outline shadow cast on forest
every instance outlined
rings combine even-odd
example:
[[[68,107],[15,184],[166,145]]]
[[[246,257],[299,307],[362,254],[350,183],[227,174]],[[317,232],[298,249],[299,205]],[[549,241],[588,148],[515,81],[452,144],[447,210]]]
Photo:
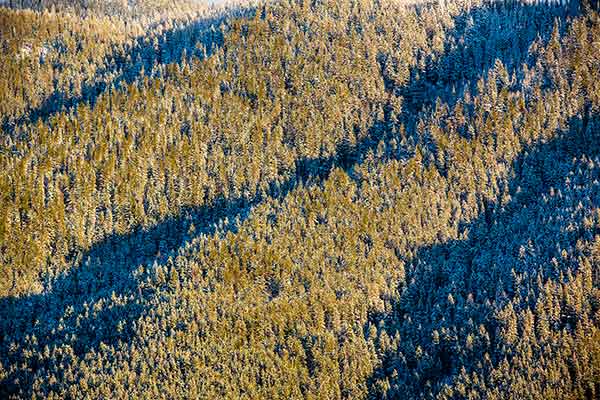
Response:
[[[578,265],[555,263],[562,258],[560,245],[574,244],[579,239],[592,240],[600,231],[597,227],[587,231],[583,228],[585,211],[600,208],[600,190],[588,190],[592,181],[600,179],[600,168],[595,165],[591,177],[572,174],[573,159],[597,160],[600,155],[600,115],[591,115],[589,108],[582,115],[572,118],[564,131],[548,142],[536,143],[523,150],[512,164],[507,190],[511,199],[506,205],[500,201],[484,203],[479,217],[462,225],[460,231],[468,231],[468,237],[419,247],[413,259],[407,261],[405,282],[399,289],[400,297],[392,301],[392,312],[384,315],[370,315],[370,324],[380,325],[389,337],[397,335],[402,339],[397,353],[387,354],[381,367],[374,372],[370,380],[371,394],[378,398],[396,398],[401,395],[434,398],[437,390],[461,373],[463,368],[470,374],[485,351],[490,353],[492,366],[498,365],[503,359],[495,359],[494,349],[500,349],[505,343],[498,333],[497,313],[513,298],[523,299],[531,309],[535,309],[535,297],[531,297],[531,291],[537,284],[537,280],[563,282],[568,270],[576,270]],[[478,351],[463,348],[468,335],[476,333],[481,325],[489,335],[490,346]],[[554,329],[559,330],[577,324],[576,317],[564,313]],[[388,393],[379,393],[375,382],[390,378],[393,386]],[[434,339],[433,331],[447,333],[451,340]],[[543,250],[541,254],[528,254],[532,245]],[[417,356],[416,346],[421,346],[422,354]],[[581,209],[575,212],[577,201],[581,202]]]
[[[2,123],[3,132],[13,132],[15,128],[26,123],[47,122],[52,115],[59,112],[67,112],[76,111],[79,106],[84,104],[94,106],[100,96],[112,90],[134,83],[140,78],[146,75],[155,73],[157,66],[165,66],[175,63],[188,62],[195,58],[202,59],[209,56],[217,49],[222,47],[224,37],[222,27],[226,26],[228,19],[249,16],[254,12],[251,8],[236,7],[224,10],[211,17],[189,21],[185,25],[168,30],[161,35],[156,37],[157,43],[151,41],[152,36],[140,36],[134,39],[134,43],[127,48],[124,53],[116,51],[106,57],[111,61],[99,67],[93,82],[84,83],[81,89],[81,95],[73,96],[60,91],[55,91],[43,101],[41,105],[33,109],[28,110],[26,114],[14,120],[7,120]],[[106,78],[116,74],[107,84]]]
[[[40,348],[47,344],[51,349],[69,345],[76,355],[83,355],[105,344],[127,343],[132,340],[133,330],[132,323],[148,311],[144,299],[154,295],[142,289],[142,278],[135,273],[139,266],[163,263],[190,240],[189,228],[193,222],[197,235],[236,230],[237,222],[245,220],[253,208],[267,198],[282,199],[299,185],[321,185],[335,166],[350,172],[354,165],[360,164],[368,152],[376,149],[379,142],[390,140],[391,111],[387,107],[384,120],[373,125],[362,139],[354,146],[340,145],[337,153],[331,157],[303,159],[296,163],[296,175],[283,184],[272,184],[268,191],[253,198],[221,199],[206,207],[191,207],[181,210],[178,217],[167,219],[150,228],[139,229],[126,235],[110,235],[81,256],[77,265],[49,283],[44,293],[18,297],[0,298],[0,361],[5,371],[12,365],[28,364],[28,369],[9,374],[0,384],[0,395],[30,391],[36,373],[42,373],[45,367],[44,362],[24,356],[27,343],[16,351],[10,350],[11,343],[22,341],[24,337],[35,336]],[[399,121],[406,123],[421,112],[426,112],[429,102],[411,98],[415,88],[410,86],[398,90],[410,101]],[[471,17],[484,18],[488,12],[503,12],[501,7],[493,11],[482,8],[457,17],[456,29],[470,29],[464,21]],[[436,64],[441,66],[468,52],[474,52],[467,43],[465,49],[450,49],[436,59]],[[466,74],[460,80],[466,82],[484,76],[495,60],[490,59],[481,63],[481,69]],[[122,307],[100,308],[88,315],[85,311],[111,297],[121,299]],[[405,151],[384,155],[388,158],[402,159],[410,156],[410,148]],[[514,68],[527,60],[524,51],[522,60],[511,60]],[[432,84],[427,93],[446,84],[446,82]],[[535,40],[537,35],[523,33],[529,42]],[[566,14],[557,8],[555,15],[563,19]],[[546,37],[551,32],[551,26],[541,30]],[[91,89],[91,101],[101,89]],[[457,31],[449,34],[460,36],[466,32]],[[39,110],[40,117],[45,116],[45,111]],[[86,318],[75,318],[86,314]]]

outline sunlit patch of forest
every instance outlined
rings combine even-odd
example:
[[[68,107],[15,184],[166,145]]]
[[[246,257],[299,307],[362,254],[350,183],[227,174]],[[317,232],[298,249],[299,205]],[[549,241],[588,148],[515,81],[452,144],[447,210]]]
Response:
[[[0,1],[0,398],[82,399],[160,398],[251,399],[600,399],[600,14],[597,0],[532,2],[509,0],[452,0],[428,2],[393,0],[281,0],[209,4],[195,0]]]

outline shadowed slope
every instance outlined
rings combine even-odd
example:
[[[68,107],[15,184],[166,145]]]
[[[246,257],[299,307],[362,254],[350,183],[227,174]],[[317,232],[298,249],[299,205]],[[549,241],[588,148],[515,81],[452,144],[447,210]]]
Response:
[[[106,56],[106,62],[98,67],[94,78],[89,82],[84,82],[80,95],[73,95],[56,90],[37,107],[29,110],[22,116],[14,120],[7,118],[3,123],[2,129],[6,132],[11,133],[27,123],[47,123],[51,116],[59,112],[74,112],[81,104],[95,105],[98,97],[112,88],[118,88],[134,83],[145,75],[159,79],[165,67],[174,63],[188,62],[193,58],[204,58],[223,45],[223,32],[227,30],[227,21],[236,18],[242,18],[251,15],[253,10],[244,8],[234,8],[214,12],[214,16],[208,18],[178,22],[178,26],[156,35],[153,31],[157,27],[151,26],[148,34],[137,38],[123,52],[117,49]]]
[[[282,184],[272,183],[268,192],[254,198],[223,199],[208,207],[183,209],[177,218],[168,219],[149,229],[141,229],[127,235],[114,235],[95,245],[76,262],[77,266],[67,271],[59,278],[47,284],[47,288],[42,294],[19,297],[8,297],[0,300],[1,329],[0,344],[4,370],[8,372],[2,386],[4,393],[30,393],[33,375],[43,373],[45,365],[25,358],[23,351],[28,345],[22,342],[23,337],[35,335],[38,342],[53,348],[68,344],[76,354],[88,354],[103,343],[127,343],[131,330],[127,325],[146,312],[144,297],[156,295],[144,290],[145,271],[137,266],[164,262],[170,256],[176,255],[178,250],[192,235],[235,232],[235,220],[243,221],[254,206],[268,197],[278,199],[282,198],[301,183],[308,185],[318,185],[324,181],[334,167],[342,167],[351,173],[353,166],[362,162],[368,152],[377,148],[380,142],[386,143],[393,138],[393,129],[397,125],[388,107],[383,119],[371,127],[365,139],[353,146],[342,145],[335,156],[324,158],[308,158],[297,161],[295,177]],[[420,94],[422,82],[411,82],[405,87],[411,102],[399,120],[410,127],[410,121],[425,107]],[[437,62],[443,66],[456,57],[458,49],[451,49],[439,56]],[[465,80],[476,79],[492,66],[491,60],[481,63],[482,70],[471,71]],[[403,159],[412,154],[413,148],[404,148],[399,152],[386,155],[390,158]],[[111,301],[115,306],[90,312],[96,305]],[[486,15],[485,9],[476,9],[471,12],[482,17]],[[18,370],[14,366],[27,363],[26,369]],[[423,140],[413,131],[408,132],[418,140]],[[459,20],[471,18],[470,14],[460,16]],[[12,342],[17,342],[17,350],[11,349]],[[466,43],[467,52],[475,52]],[[524,61],[512,60],[515,66]],[[189,232],[193,223],[196,232]],[[459,38],[465,32],[455,32]],[[457,24],[459,29],[467,25]],[[534,36],[530,35],[528,40],[534,40]]]
[[[593,297],[585,298],[576,311],[568,299],[548,296],[548,290],[577,284],[578,276],[590,273],[589,267],[581,263],[581,256],[589,254],[600,231],[592,222],[600,205],[600,118],[588,110],[569,121],[567,128],[550,141],[535,144],[523,151],[512,164],[509,181],[496,202],[485,204],[481,215],[473,221],[459,223],[466,237],[416,249],[416,257],[407,261],[406,285],[400,288],[401,297],[393,300],[393,314],[372,317],[372,322],[380,327],[379,335],[400,338],[397,350],[384,349],[383,365],[372,377],[372,394],[379,398],[461,398],[467,393],[461,392],[475,375],[479,380],[479,393],[494,394],[503,398],[523,398],[531,387],[523,388],[525,369],[516,367],[511,382],[504,381],[506,370],[492,372],[508,359],[508,365],[523,365],[522,356],[546,371],[544,377],[550,379],[561,361],[571,356],[558,354],[565,346],[561,332],[573,333],[577,325],[580,335],[588,335],[589,331],[582,332],[585,316],[593,316]],[[555,382],[541,380],[528,382],[532,385],[540,383],[547,397],[557,396],[563,390],[586,391],[577,387],[593,379],[591,367],[571,359],[569,365],[588,374],[566,376]],[[532,311],[539,328],[546,317],[549,321],[548,331],[536,330],[532,336],[522,321]],[[552,315],[540,315],[540,307],[552,310]],[[541,348],[547,343],[553,343],[553,350]],[[600,286],[597,276],[593,287]]]

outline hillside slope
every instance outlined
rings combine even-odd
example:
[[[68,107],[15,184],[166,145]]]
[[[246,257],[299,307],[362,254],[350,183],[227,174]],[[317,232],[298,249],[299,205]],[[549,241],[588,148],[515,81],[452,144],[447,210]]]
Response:
[[[90,98],[77,93],[60,109],[31,113],[32,99],[13,107],[2,101],[5,128],[0,151],[0,396],[11,398],[225,398],[596,399],[600,394],[600,153],[600,14],[586,3],[456,2],[412,5],[391,1],[289,1],[273,2],[215,17],[204,33],[164,36],[168,57],[148,50],[154,73],[140,74],[124,62],[119,88],[100,87]],[[41,18],[40,26],[73,26],[66,15],[0,10],[0,18]],[[96,47],[85,30],[73,45]],[[38,98],[40,105],[54,91],[62,98],[65,90],[55,85]],[[100,35],[111,49],[111,36]],[[31,83],[15,85],[31,91]],[[1,82],[11,83],[3,70]]]

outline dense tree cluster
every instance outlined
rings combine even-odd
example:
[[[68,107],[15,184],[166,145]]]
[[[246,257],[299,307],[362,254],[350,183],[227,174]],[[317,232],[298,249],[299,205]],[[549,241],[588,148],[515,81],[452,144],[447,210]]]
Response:
[[[82,16],[98,15],[138,21],[150,21],[154,19],[163,19],[165,15],[173,15],[179,13],[193,12],[203,8],[207,8],[211,3],[232,4],[232,2],[227,0],[216,1],[188,0],[67,0],[2,0],[6,5],[14,9],[27,9],[39,11],[49,10],[54,11],[66,12]],[[238,5],[243,2],[237,2]]]
[[[0,9],[0,19],[37,21],[28,35],[69,35],[72,46],[91,49],[99,67],[121,45],[121,60],[138,51],[151,53],[154,74],[133,73],[118,87],[100,91],[91,102],[76,94],[63,110],[27,118],[34,96],[1,107],[7,123],[0,150],[0,396],[12,398],[261,398],[594,399],[600,394],[600,15],[588,4],[455,1],[438,4],[404,4],[391,0],[283,1],[264,3],[236,18],[218,17],[209,34],[171,36],[150,48],[135,45],[128,27],[92,38],[102,20],[58,14]],[[22,47],[18,33],[4,43],[2,58]],[[34,90],[26,81],[12,82],[2,71],[4,86]],[[60,57],[76,65],[87,57],[70,50]],[[35,97],[40,105],[50,92],[65,93],[64,86],[52,86]],[[155,58],[160,52],[177,53],[176,57]]]
[[[210,8],[199,2],[162,9],[147,2],[152,10],[135,17],[120,13],[112,15],[90,7],[84,17],[80,16],[81,10],[69,2],[59,2],[69,4],[69,8],[42,8],[38,11],[0,8],[0,77],[0,95],[4,100],[0,105],[0,124],[6,133],[10,133],[16,125],[42,118],[47,118],[53,113],[73,106],[80,102],[93,104],[99,94],[124,82],[131,83],[141,75],[155,75],[160,73],[160,67],[183,58],[206,55],[220,42],[226,18],[243,14],[246,9],[229,7]]]

